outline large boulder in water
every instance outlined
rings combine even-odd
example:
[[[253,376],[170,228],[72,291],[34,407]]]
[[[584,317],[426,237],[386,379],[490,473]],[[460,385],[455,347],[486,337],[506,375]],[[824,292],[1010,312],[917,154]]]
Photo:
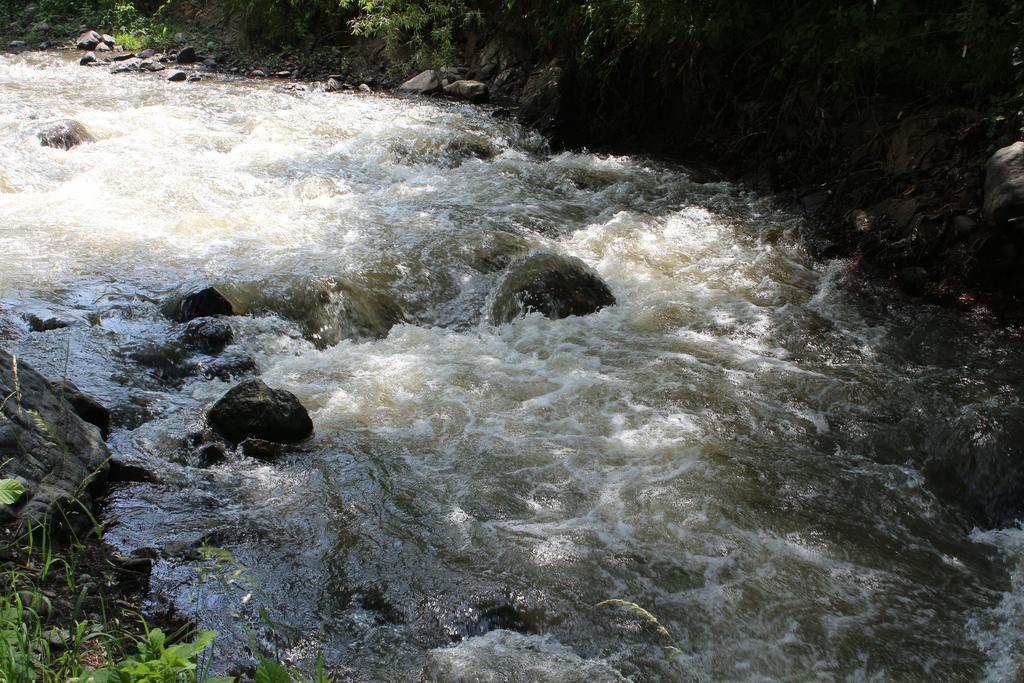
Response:
[[[399,87],[399,91],[415,94],[425,95],[437,92],[442,89],[442,82],[438,73],[433,70],[427,70],[408,80]]]
[[[6,463],[0,473],[4,478],[16,478],[26,487],[26,494],[13,506],[0,505],[0,525],[16,521],[36,523],[49,519],[58,524],[66,522],[88,529],[88,520],[81,518],[82,509],[91,507],[88,485],[107,476],[109,454],[99,428],[81,419],[74,405],[69,405],[77,390],[65,390],[63,397],[55,386],[26,363],[17,360],[6,351],[0,351],[0,392],[4,397],[0,422],[0,450]]]
[[[33,132],[43,146],[67,150],[87,142],[94,142],[95,138],[83,124],[73,119],[63,119],[55,121],[44,123],[34,127]]]
[[[997,151],[986,164],[986,172],[984,198],[984,217],[991,225],[1000,226],[1024,218],[1024,142],[1017,142]]]
[[[494,324],[507,323],[524,314],[535,311],[553,319],[592,314],[617,302],[606,284],[591,268],[578,258],[560,255],[548,252],[534,252],[523,259],[513,264],[498,284],[491,298],[490,316]]]
[[[236,385],[217,401],[208,413],[208,424],[217,433],[236,444],[250,438],[279,443],[297,443],[313,434],[313,424],[306,410],[295,396],[286,390],[271,388],[259,379],[252,379]]]
[[[924,463],[923,470],[929,487],[941,496],[958,503],[979,524],[986,527],[1005,527],[1024,517],[1024,410],[994,411],[986,406],[975,405],[966,409],[953,425],[952,431],[943,435]]]

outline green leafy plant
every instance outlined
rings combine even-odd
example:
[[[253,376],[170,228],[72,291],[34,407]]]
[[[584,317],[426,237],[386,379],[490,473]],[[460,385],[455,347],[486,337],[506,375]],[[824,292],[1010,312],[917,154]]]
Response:
[[[81,683],[176,683],[180,681],[205,681],[209,683],[232,683],[232,678],[215,678],[201,677],[197,672],[199,668],[198,657],[212,646],[217,632],[206,630],[198,632],[192,642],[169,645],[167,635],[160,629],[147,630],[144,638],[138,642],[138,655],[127,658],[108,669],[91,673]]]

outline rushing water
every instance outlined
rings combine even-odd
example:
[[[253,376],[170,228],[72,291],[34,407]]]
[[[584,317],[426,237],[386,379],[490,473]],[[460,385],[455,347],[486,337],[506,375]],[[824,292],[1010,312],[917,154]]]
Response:
[[[766,680],[1011,680],[1024,674],[1024,531],[974,531],[957,510],[933,497],[913,464],[974,417],[1014,424],[1024,366],[1019,338],[978,318],[918,305],[858,284],[841,262],[819,263],[806,254],[801,221],[735,185],[698,181],[687,169],[638,158],[547,152],[541,138],[470,106],[374,95],[287,91],[272,84],[213,79],[190,85],[78,67],[65,55],[0,56],[0,267],[7,314],[53,311],[74,321],[70,328],[23,334],[10,345],[45,372],[59,376],[70,347],[70,378],[114,407],[119,426],[109,441],[118,459],[154,470],[158,481],[119,487],[107,507],[108,538],[126,552],[157,548],[152,605],[167,601],[221,632],[219,660],[226,667],[245,664],[250,639],[307,665],[319,651],[332,670],[357,680],[474,680]],[[266,382],[294,391],[313,414],[316,437],[273,465],[233,455],[223,464],[201,468],[186,438],[230,382],[158,372],[154,364],[176,331],[159,306],[177,291],[217,282],[246,315],[231,318],[237,349],[251,355]],[[553,321],[535,314],[495,328],[482,313],[506,264],[537,249],[580,257],[608,282],[619,303],[594,315]],[[90,128],[98,140],[70,151],[42,148],[25,130],[32,120],[71,115]],[[632,610],[597,603],[612,598],[633,601],[656,615],[683,653]],[[230,552],[236,563],[199,560],[191,547],[202,539]]]

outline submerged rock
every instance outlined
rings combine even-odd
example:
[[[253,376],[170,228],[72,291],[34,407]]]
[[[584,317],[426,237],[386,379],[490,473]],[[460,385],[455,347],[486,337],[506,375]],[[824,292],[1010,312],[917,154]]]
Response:
[[[283,389],[272,389],[259,379],[251,379],[235,386],[217,401],[208,413],[208,423],[213,430],[233,443],[240,443],[250,438],[280,443],[297,443],[313,434],[313,425],[307,411],[293,394]]]
[[[435,93],[442,89],[442,83],[439,74],[433,70],[427,70],[404,82],[398,89],[403,92],[424,95]]]
[[[944,436],[940,445],[925,461],[923,469],[928,485],[940,495],[958,503],[982,526],[996,528],[1008,526],[1024,517],[1024,411],[1014,410],[1009,414],[994,414],[986,405],[969,407],[956,421],[951,432]]]
[[[184,71],[173,71],[167,78],[168,81],[173,82],[182,82],[186,80],[188,76]]]
[[[67,150],[87,142],[94,142],[95,138],[84,125],[74,119],[63,119],[56,121],[40,124],[34,128],[34,133],[42,146]]]
[[[486,102],[489,98],[489,93],[487,85],[481,81],[471,80],[459,80],[443,87],[444,94],[454,97],[467,100],[471,102],[478,103]]]
[[[483,636],[468,639],[454,646],[434,649],[429,652],[421,681],[453,683],[496,683],[510,681],[528,681],[534,683],[616,683],[628,680],[603,661],[583,659],[570,648],[559,643],[548,636],[523,635],[512,631],[496,630]]]
[[[164,312],[167,317],[178,322],[188,322],[196,318],[221,315],[234,315],[234,310],[230,301],[214,287],[207,287],[203,289],[170,299],[164,306]]]
[[[987,222],[995,226],[1003,226],[1011,222],[1024,218],[1024,142],[1019,141],[997,151],[986,164],[986,171],[984,197],[984,216]]]
[[[221,352],[225,347],[233,341],[233,331],[230,324],[221,318],[213,317],[199,317],[188,322],[182,334],[182,338],[186,345],[204,353],[213,354]]]
[[[902,269],[899,274],[899,283],[900,287],[904,292],[913,296],[920,296],[924,294],[927,288],[929,277],[929,273],[925,268],[918,266],[913,266]]]
[[[606,284],[592,269],[579,259],[547,252],[534,252],[511,266],[499,283],[491,299],[490,316],[494,324],[507,323],[524,314],[535,311],[553,319],[591,314],[616,303],[615,298]]]
[[[18,479],[26,488],[26,493],[15,506],[0,506],[0,525],[17,520],[39,523],[53,516],[54,521],[87,522],[79,518],[81,511],[75,500],[86,506],[90,506],[90,497],[86,489],[87,484],[105,477],[108,469],[109,452],[97,427],[84,421],[74,409],[68,410],[52,383],[24,362],[17,361],[7,351],[0,351],[0,393],[9,398],[3,402],[0,424],[0,450],[9,460],[4,469],[4,476]],[[62,511],[58,518],[55,514],[58,509]]]

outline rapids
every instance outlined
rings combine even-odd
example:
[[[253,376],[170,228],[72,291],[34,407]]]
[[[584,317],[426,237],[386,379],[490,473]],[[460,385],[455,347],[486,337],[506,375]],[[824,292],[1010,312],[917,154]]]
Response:
[[[68,328],[22,334],[9,345],[46,375],[61,376],[68,351],[70,378],[112,407],[118,427],[108,442],[117,459],[153,470],[157,481],[118,486],[104,511],[108,540],[126,553],[156,548],[150,608],[170,604],[220,632],[217,654],[220,669],[246,665],[250,640],[308,667],[319,652],[329,668],[354,680],[496,680],[509,670],[528,680],[1011,680],[1024,675],[1024,542],[1020,528],[981,532],[924,486],[919,457],[948,443],[964,415],[1004,424],[1019,420],[1024,361],[1019,337],[984,318],[920,305],[859,281],[843,261],[818,262],[806,250],[814,227],[739,186],[708,180],[684,167],[636,157],[550,152],[540,137],[472,106],[386,96],[287,90],[276,84],[215,78],[188,85],[76,66],[68,54],[0,55],[0,289],[7,314],[56,313],[73,322]],[[222,464],[200,468],[186,438],[231,382],[192,375],[168,379],[140,360],[160,353],[175,329],[160,308],[176,292],[217,283],[244,315],[230,318],[238,350],[251,355],[264,381],[293,391],[312,412],[316,436],[275,465],[232,455]],[[537,249],[577,257],[601,274],[619,302],[591,316],[549,320],[536,313],[496,327],[485,314],[505,266]],[[25,127],[51,117],[74,117],[98,139],[69,151],[40,147]],[[673,657],[669,641],[634,611],[598,602],[625,599],[652,612],[683,651]],[[192,547],[203,540],[231,554],[204,562]]]

